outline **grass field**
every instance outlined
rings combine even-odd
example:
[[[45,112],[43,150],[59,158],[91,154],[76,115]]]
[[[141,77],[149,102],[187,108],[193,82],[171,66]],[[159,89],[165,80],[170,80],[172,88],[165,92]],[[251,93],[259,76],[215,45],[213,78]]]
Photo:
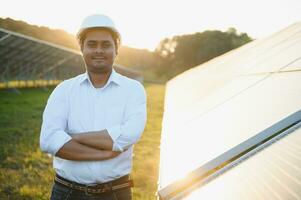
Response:
[[[51,93],[51,89],[47,91],[40,89],[22,89],[20,94],[5,90],[0,90],[0,200],[6,200],[49,199],[50,192],[53,181],[54,172],[52,168],[52,159],[40,151],[39,146],[39,134],[40,130],[42,113],[48,97]],[[148,122],[144,133],[140,141],[135,147],[134,166],[132,176],[135,182],[134,195],[134,200],[141,200],[156,199],[155,194],[157,187],[159,156],[159,147],[164,94],[165,89],[164,85],[146,84],[145,86],[148,97]]]

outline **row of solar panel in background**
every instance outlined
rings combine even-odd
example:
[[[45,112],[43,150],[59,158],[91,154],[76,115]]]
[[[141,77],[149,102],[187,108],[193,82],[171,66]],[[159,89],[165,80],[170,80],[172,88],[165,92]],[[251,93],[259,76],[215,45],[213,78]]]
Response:
[[[31,85],[25,81],[26,84],[13,84],[12,82],[24,81],[43,80],[63,80],[77,75],[85,71],[85,66],[80,52],[78,51],[43,41],[27,36],[0,28],[0,82],[6,87],[21,87],[25,85]],[[116,64],[114,67],[119,73],[142,82],[143,80],[142,74],[135,70]]]

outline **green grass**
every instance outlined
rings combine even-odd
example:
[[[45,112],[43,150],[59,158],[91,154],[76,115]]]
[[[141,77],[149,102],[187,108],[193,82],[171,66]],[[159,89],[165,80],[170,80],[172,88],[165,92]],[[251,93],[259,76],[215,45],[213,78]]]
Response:
[[[20,200],[37,199],[49,199],[53,178],[54,172],[52,168],[52,159],[46,154],[41,152],[39,148],[39,134],[40,130],[42,113],[48,97],[52,90],[46,91],[40,89],[22,89],[20,94],[9,91],[1,90],[0,93],[0,199]],[[135,145],[134,158],[134,164],[132,176],[135,182],[134,195],[134,200],[140,200],[156,199],[155,195],[157,188],[158,171],[159,161],[159,149],[161,125],[163,109],[163,101],[165,88],[163,85],[149,84],[145,85],[148,97],[148,120],[145,131],[139,143]]]

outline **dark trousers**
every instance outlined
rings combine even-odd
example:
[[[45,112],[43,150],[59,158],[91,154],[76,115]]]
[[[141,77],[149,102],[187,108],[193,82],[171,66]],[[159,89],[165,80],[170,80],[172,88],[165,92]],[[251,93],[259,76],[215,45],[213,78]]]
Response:
[[[51,199],[52,200],[132,200],[132,193],[131,188],[127,188],[113,191],[109,193],[95,194],[90,194],[86,195],[85,192],[72,189],[58,183],[54,183],[52,190]]]

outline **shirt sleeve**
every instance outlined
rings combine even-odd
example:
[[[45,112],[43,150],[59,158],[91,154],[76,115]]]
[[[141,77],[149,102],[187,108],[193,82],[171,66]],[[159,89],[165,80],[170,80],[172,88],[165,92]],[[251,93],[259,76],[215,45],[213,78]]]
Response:
[[[67,125],[67,119],[69,107],[67,98],[67,94],[66,87],[63,82],[54,89],[47,102],[43,115],[43,119],[40,136],[40,147],[42,151],[55,155],[60,148],[67,142],[73,138],[65,132]]]
[[[146,104],[146,94],[143,87],[139,82],[139,85],[131,91],[134,91],[129,98],[125,110],[125,119],[122,124],[107,128],[107,130],[113,141],[113,151],[119,151],[121,152],[127,149],[138,141],[141,136],[143,131],[145,127],[147,117]]]

